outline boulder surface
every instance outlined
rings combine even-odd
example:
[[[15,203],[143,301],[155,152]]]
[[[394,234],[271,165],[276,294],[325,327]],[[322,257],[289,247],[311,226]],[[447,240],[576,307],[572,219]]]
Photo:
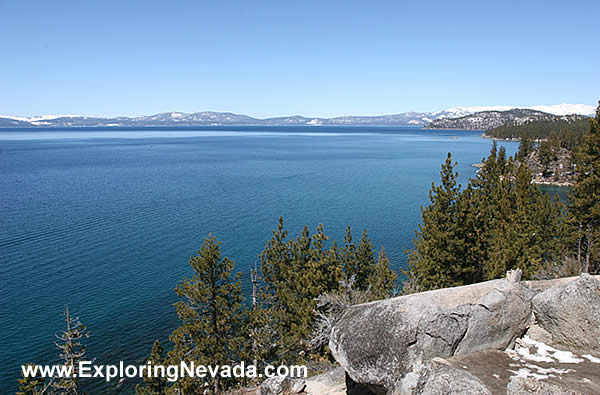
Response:
[[[489,349],[503,350],[513,344],[514,340],[522,335],[526,329],[531,313],[532,290],[520,284],[505,280],[495,280],[466,286],[431,291],[353,306],[348,309],[334,328],[330,340],[330,348],[336,360],[345,370],[352,381],[368,387],[373,393],[384,393],[395,388],[401,379],[414,368],[436,357],[444,358]]]
[[[587,274],[582,274],[579,278],[547,289],[533,298],[532,303],[535,316],[540,327],[550,333],[553,344],[563,346],[569,349],[593,351],[600,351],[600,280]]]

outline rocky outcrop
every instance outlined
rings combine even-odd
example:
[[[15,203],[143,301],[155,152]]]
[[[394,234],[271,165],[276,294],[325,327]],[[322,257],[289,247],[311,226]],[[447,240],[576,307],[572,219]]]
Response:
[[[397,393],[513,393],[530,389],[545,393],[554,393],[566,383],[574,390],[584,392],[600,386],[600,278],[586,275],[574,278],[556,280],[519,282],[520,272],[507,273],[510,280],[497,280],[466,286],[432,291],[353,306],[346,311],[333,329],[330,340],[330,348],[336,360],[346,371],[348,388],[376,394]],[[545,344],[546,341],[565,346],[562,350]],[[567,349],[583,350],[588,353],[573,353]],[[543,380],[544,384],[536,385],[536,380]],[[526,331],[533,337],[523,336]]]
[[[339,367],[328,372],[318,375],[310,377],[305,380],[305,386],[304,391],[306,394],[317,395],[345,395],[346,393],[345,373],[343,368]]]
[[[588,392],[579,392],[563,385],[558,385],[553,383],[549,383],[532,378],[527,378],[515,376],[511,378],[511,379],[507,387],[507,395],[537,394],[565,394],[574,395],[585,394]]]
[[[353,306],[346,311],[334,329],[330,341],[330,348],[335,358],[353,381],[368,386],[375,392],[385,392],[394,388],[400,378],[412,371],[415,366],[436,357],[448,357],[488,349],[504,349],[525,331],[531,312],[531,291],[522,285],[505,280],[496,280],[483,283],[404,296],[371,303]]]
[[[600,280],[584,273],[580,278],[548,289],[534,297],[532,301],[534,313],[540,327],[551,334],[552,344],[564,346],[570,349],[600,351]]]
[[[483,395],[492,394],[481,380],[463,369],[454,367],[446,360],[439,358],[435,358],[424,365],[416,366],[413,372],[407,375],[391,392],[393,394],[406,394],[410,393],[425,394],[449,394],[462,395],[479,394]]]
[[[351,392],[347,392],[345,380],[345,373],[343,368],[339,367],[325,373],[307,378],[274,377],[266,380],[261,384],[258,390],[258,395],[291,395],[295,394],[312,395],[342,395],[351,394]]]

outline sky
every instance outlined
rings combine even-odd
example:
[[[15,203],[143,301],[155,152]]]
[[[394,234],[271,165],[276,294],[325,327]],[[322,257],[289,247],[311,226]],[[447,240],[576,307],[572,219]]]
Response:
[[[542,104],[577,103],[595,105],[600,98],[600,1],[407,1],[326,1],[246,1],[121,1],[18,1],[0,0],[0,114],[28,116],[51,114],[75,114],[91,116],[135,116],[166,112],[228,111],[259,117],[298,115],[326,117],[346,115],[372,115],[419,111],[437,111],[456,106],[497,105],[526,106]]]

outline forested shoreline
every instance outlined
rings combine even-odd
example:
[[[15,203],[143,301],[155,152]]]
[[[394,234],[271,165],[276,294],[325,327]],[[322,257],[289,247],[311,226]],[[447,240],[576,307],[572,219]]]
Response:
[[[451,153],[441,167],[439,184],[433,183],[429,194],[430,204],[422,209],[422,222],[416,230],[412,248],[407,252],[408,262],[400,283],[398,274],[392,270],[384,248],[374,246],[365,229],[357,242],[348,226],[343,242],[330,241],[321,224],[312,232],[306,225],[296,237],[291,237],[281,217],[260,256],[260,265],[252,273],[253,303],[246,303],[242,294],[242,273],[235,271],[235,262],[222,256],[218,239],[210,233],[189,263],[194,275],[182,280],[174,289],[180,300],[174,305],[181,324],[171,334],[168,345],[155,342],[148,359],[153,365],[178,364],[183,360],[205,365],[223,365],[249,361],[256,365],[309,363],[313,361],[332,361],[328,346],[329,334],[348,306],[398,295],[469,284],[502,277],[511,269],[522,269],[524,279],[545,279],[600,272],[600,104],[595,117],[589,121],[587,130],[574,140],[558,136],[552,144],[572,149],[576,171],[569,203],[565,204],[544,194],[532,183],[533,177],[528,167],[522,165],[533,149],[527,133],[523,135],[518,154],[507,158],[506,151],[494,143],[478,174],[464,187],[458,184]],[[259,384],[242,379],[182,378],[173,383],[162,377],[146,377],[135,389],[137,394],[194,394],[201,390],[220,394],[229,389]],[[76,368],[79,361],[94,358],[86,355],[85,340],[90,332],[67,308],[65,314],[66,329],[59,333],[57,344],[62,364]],[[21,378],[18,394],[79,394],[86,385],[76,378],[49,380],[38,378]]]
[[[573,185],[576,171],[574,153],[584,142],[584,136],[589,128],[589,118],[582,116],[570,116],[563,119],[551,120],[541,120],[520,124],[511,123],[487,130],[483,137],[498,140],[521,141],[521,149],[517,158],[517,162],[526,164],[531,172],[534,183],[569,187]]]

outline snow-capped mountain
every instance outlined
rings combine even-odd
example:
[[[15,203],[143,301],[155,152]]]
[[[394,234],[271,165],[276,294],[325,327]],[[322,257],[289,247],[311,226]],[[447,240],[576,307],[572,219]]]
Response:
[[[595,114],[595,107],[591,105],[579,104],[558,104],[554,105],[538,105],[525,107],[511,106],[487,106],[459,107],[451,108],[435,114],[441,114],[441,116],[436,116],[435,119],[444,118],[455,118],[486,111],[506,111],[514,109],[525,109],[534,110],[560,116],[574,114],[592,116]]]
[[[557,121],[562,120],[572,122],[587,116],[583,115],[574,114],[564,115],[556,115],[545,112],[529,109],[511,109],[502,111],[496,110],[482,111],[456,118],[439,118],[426,125],[425,128],[432,129],[451,129],[474,130],[487,130],[508,124],[517,125],[522,125],[537,121]]]
[[[560,104],[556,105],[542,105],[527,107],[493,106],[457,107],[435,112],[408,112],[390,115],[372,116],[346,116],[330,118],[323,118],[294,116],[259,119],[244,115],[225,112],[199,112],[190,114],[179,112],[170,112],[138,117],[120,117],[112,118],[90,117],[74,115],[48,115],[31,117],[17,116],[0,116],[0,127],[130,127],[221,126],[245,125],[270,126],[298,126],[303,125],[320,126],[425,126],[436,120],[453,119],[487,111],[507,111],[515,109],[527,109],[560,116],[568,114],[576,114],[590,116],[594,114],[595,110],[594,106],[581,104]]]

